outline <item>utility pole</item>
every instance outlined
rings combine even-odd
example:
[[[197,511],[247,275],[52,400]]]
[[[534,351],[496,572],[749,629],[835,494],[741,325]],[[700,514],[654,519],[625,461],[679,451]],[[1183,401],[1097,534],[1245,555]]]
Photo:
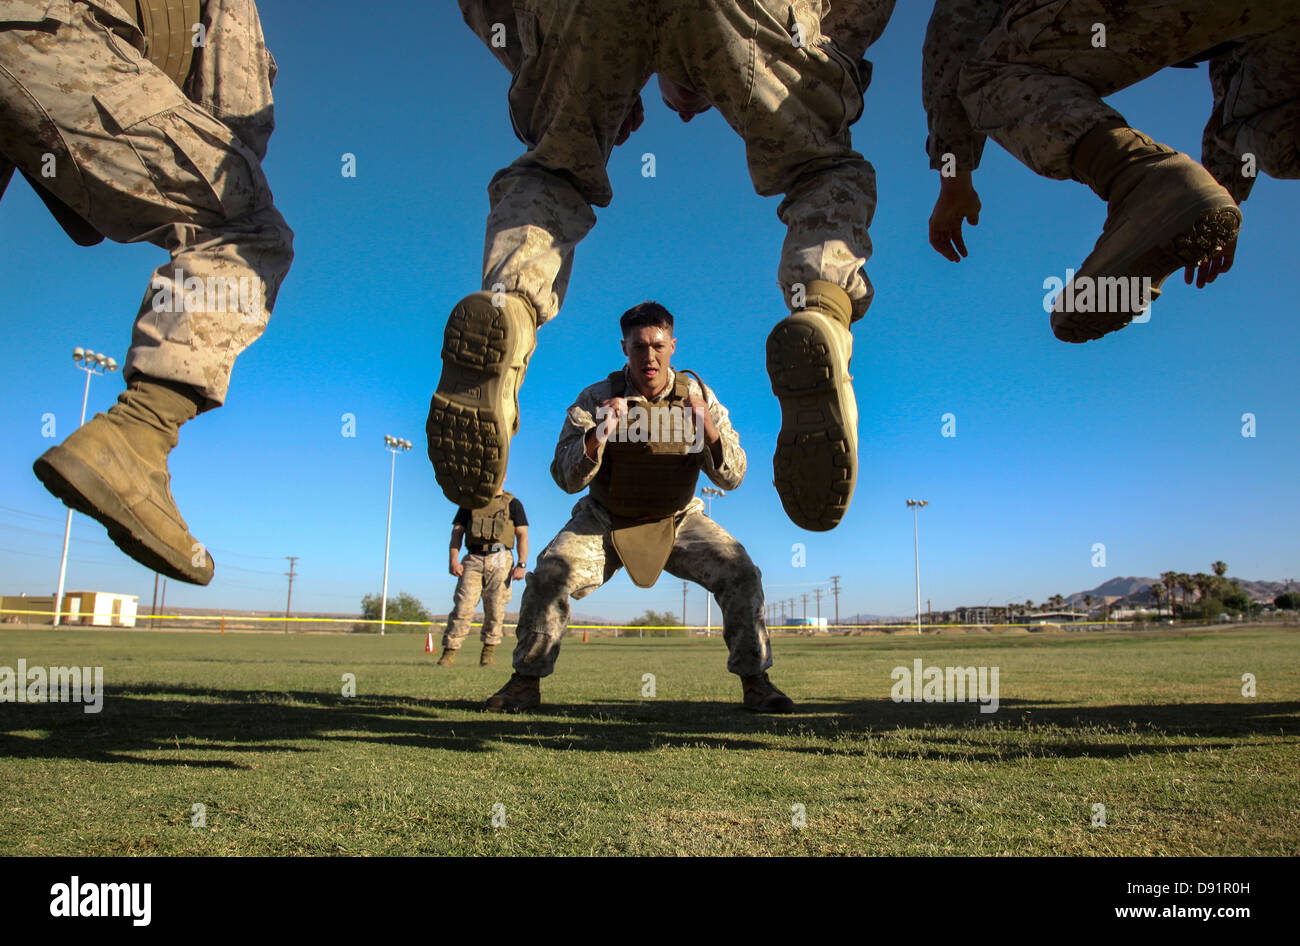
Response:
[[[832,584],[832,591],[835,602],[835,622],[838,626],[840,619],[838,608],[838,597],[840,589],[839,582],[841,576],[831,576]]]
[[[155,578],[153,594],[153,599],[151,611],[152,620],[151,624],[152,628],[156,630],[157,626],[158,600],[159,578],[159,574],[155,571]]]
[[[295,566],[298,556],[285,556],[290,562],[290,569],[286,574],[288,577],[288,595],[286,605],[284,628],[284,632],[288,634],[288,620],[290,616],[292,589],[293,580],[296,577]]]
[[[820,602],[822,593],[822,589],[819,587],[814,590],[814,594],[816,601],[816,624],[820,629]]]
[[[79,427],[84,424],[84,417],[86,413],[90,380],[92,375],[99,375],[118,370],[118,365],[115,360],[101,353],[85,350],[78,346],[73,349],[73,358],[78,368],[86,373]],[[54,601],[53,618],[53,626],[61,625],[72,516],[72,508],[68,507],[66,516],[59,577]]]
[[[688,584],[687,580],[683,580],[683,585],[682,589],[683,597],[682,620],[683,627],[686,625],[686,608]]]
[[[806,626],[807,614],[807,603],[808,593],[801,593],[802,601],[802,620]]]
[[[914,550],[916,585],[916,622],[918,635],[922,634],[921,627],[920,595],[919,576],[919,532],[917,522],[917,513],[919,509],[928,505],[928,501],[908,499],[905,504],[912,509],[914,514]]]

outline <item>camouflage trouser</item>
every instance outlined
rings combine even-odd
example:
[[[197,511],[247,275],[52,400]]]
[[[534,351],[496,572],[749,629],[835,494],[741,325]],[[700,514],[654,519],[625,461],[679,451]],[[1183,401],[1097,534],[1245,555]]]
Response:
[[[1045,176],[1060,179],[1072,178],[1071,158],[1080,138],[1103,121],[1124,118],[1104,103],[1102,99],[1164,68],[1199,54],[1223,42],[1257,38],[1300,20],[1300,5],[1294,0],[1054,0],[1018,0],[963,69],[959,94],[976,130],[987,134],[1032,169]]]
[[[132,18],[112,1],[50,3],[45,0],[5,0],[0,10],[0,152],[106,237],[119,242],[149,241],[171,252],[171,260],[159,268],[144,295],[123,369],[127,379],[136,374],[190,384],[206,396],[209,408],[224,402],[234,358],[261,334],[292,257],[292,233],[275,207],[257,155],[227,125],[193,102],[139,51],[144,41]],[[240,74],[221,76],[225,91],[201,95],[202,100],[238,101],[269,90],[271,59],[266,55],[246,58],[248,94],[240,96]],[[265,55],[255,8],[251,3],[253,39],[242,48],[257,47]],[[200,64],[192,75],[199,84],[213,79]]]
[[[458,650],[469,633],[471,621],[481,597],[483,604],[484,617],[480,637],[483,644],[497,645],[501,642],[503,635],[502,628],[506,607],[511,595],[511,590],[506,580],[512,570],[513,560],[509,551],[498,551],[487,555],[468,553],[461,560],[463,570],[454,593],[454,603],[442,641],[443,649]]]
[[[518,641],[513,660],[515,672],[541,677],[552,674],[570,614],[569,598],[581,599],[608,581],[623,565],[610,539],[611,524],[608,512],[588,496],[574,506],[571,519],[542,552],[533,571],[528,574],[516,631]],[[764,602],[760,572],[740,543],[703,513],[703,502],[696,497],[677,517],[676,541],[664,571],[702,586],[715,595],[722,613],[724,639],[729,649],[728,670],[743,677],[762,673],[772,665],[771,647],[763,615]]]
[[[820,0],[732,0],[710,3],[671,0],[649,5],[640,0],[519,0],[516,9],[522,59],[508,98],[515,131],[529,146],[525,154],[491,180],[482,287],[526,294],[544,321],[557,315],[567,285],[574,248],[596,222],[590,205],[607,206],[613,194],[605,168],[621,125],[649,77],[657,72],[705,96],[746,142],[749,170],[756,191],[763,196],[786,194],[777,213],[788,229],[777,274],[788,301],[796,285],[820,278],[846,288],[858,318],[870,304],[871,289],[862,267],[871,250],[868,228],[877,202],[873,167],[852,149],[849,127],[863,111],[858,65],[820,36]]]
[[[1209,70],[1214,96],[1214,110],[1204,134],[1202,162],[1240,203],[1247,195],[1253,182],[1252,172],[1261,172],[1277,178],[1300,179],[1300,21],[1282,30],[1244,43],[1209,62]],[[1254,160],[1242,161],[1247,155]]]

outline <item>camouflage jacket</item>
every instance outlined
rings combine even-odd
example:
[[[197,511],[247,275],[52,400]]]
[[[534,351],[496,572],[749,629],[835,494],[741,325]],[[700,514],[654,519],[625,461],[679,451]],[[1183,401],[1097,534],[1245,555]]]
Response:
[[[566,493],[576,493],[588,487],[600,468],[604,456],[605,442],[599,443],[595,460],[587,457],[585,447],[586,433],[597,426],[597,413],[600,405],[613,395],[608,377],[584,389],[568,410],[551,465],[552,478]],[[729,490],[737,488],[743,480],[747,467],[746,455],[739,442],[739,437],[729,419],[729,412],[717,399],[713,392],[691,378],[688,383],[691,394],[704,397],[714,424],[720,434],[723,463],[719,466],[714,465],[711,449],[704,449],[701,469],[720,489]],[[677,375],[671,370],[665,392],[671,391]]]
[[[272,87],[278,67],[265,45],[256,0],[203,0],[201,9],[204,43],[197,49],[184,89],[188,98],[226,124],[259,159],[264,158],[274,126]],[[31,23],[68,22],[73,13],[71,0],[3,0],[0,21]],[[113,32],[145,55],[147,43],[133,16],[113,0],[86,0]],[[0,153],[0,196],[13,172],[13,165]]]
[[[927,149],[931,168],[938,169],[943,165],[945,154],[953,154],[958,171],[972,171],[979,167],[986,136],[974,131],[957,93],[961,70],[1006,12],[1013,0],[936,0],[927,29],[923,49],[922,95],[928,123]]]

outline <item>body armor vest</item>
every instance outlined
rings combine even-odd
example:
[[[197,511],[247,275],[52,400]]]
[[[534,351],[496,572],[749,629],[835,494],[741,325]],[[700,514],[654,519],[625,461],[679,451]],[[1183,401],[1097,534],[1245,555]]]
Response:
[[[633,411],[626,428],[621,426],[605,444],[602,465],[590,485],[590,495],[617,519],[629,522],[648,522],[672,516],[683,509],[693,497],[703,457],[702,451],[693,451],[695,440],[686,428],[684,409],[689,390],[685,372],[678,371],[668,396],[655,403],[635,395],[629,398],[629,408],[641,407],[643,414]],[[627,396],[628,386],[624,370],[609,375],[613,398]],[[638,419],[644,426],[638,430]]]
[[[509,548],[514,546],[515,526],[510,516],[510,507],[514,497],[507,491],[492,500],[487,506],[471,511],[471,518],[469,536],[475,543],[486,545],[499,543]]]
[[[136,20],[147,41],[147,58],[179,86],[184,85],[193,61],[194,47],[193,26],[200,22],[201,0],[122,0],[124,6],[136,14]]]

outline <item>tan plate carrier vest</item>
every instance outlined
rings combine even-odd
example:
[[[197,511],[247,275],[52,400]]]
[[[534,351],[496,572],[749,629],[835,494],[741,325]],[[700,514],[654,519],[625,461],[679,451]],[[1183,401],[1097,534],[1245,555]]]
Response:
[[[147,41],[147,58],[179,86],[184,85],[193,61],[194,47],[194,25],[201,21],[201,0],[119,0],[123,7],[134,13],[138,24]]]
[[[515,535],[515,525],[510,516],[510,507],[514,497],[510,492],[504,492],[499,496],[495,497],[488,505],[472,511],[469,532],[469,537],[479,544],[492,544],[499,543],[509,548],[514,547]]]
[[[644,442],[630,442],[617,434],[605,443],[602,465],[590,486],[590,495],[609,511],[613,520],[612,541],[632,580],[640,587],[653,587],[663,569],[675,543],[676,516],[693,498],[703,457],[701,452],[690,452],[695,439],[686,436],[685,424],[673,424],[674,411],[680,412],[689,393],[686,371],[678,370],[668,397],[652,403],[639,396],[629,397],[629,409],[637,406],[648,410],[671,408],[659,416],[657,436]],[[610,374],[611,397],[626,397],[629,387],[623,369]]]

